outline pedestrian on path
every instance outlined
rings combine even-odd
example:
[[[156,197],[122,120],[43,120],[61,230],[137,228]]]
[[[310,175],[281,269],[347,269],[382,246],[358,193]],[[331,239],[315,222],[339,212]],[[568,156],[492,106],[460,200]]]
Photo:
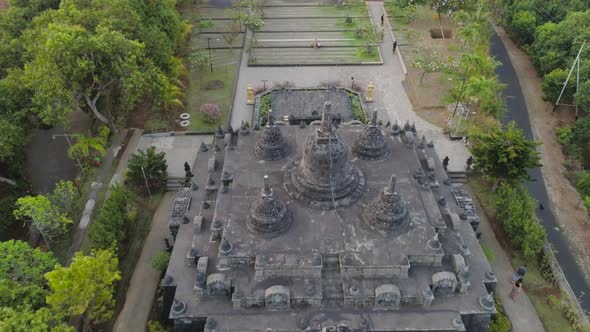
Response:
[[[395,52],[397,47],[397,43],[396,39],[393,43],[393,52]]]
[[[520,294],[522,290],[522,279],[520,279],[513,283],[513,287],[510,295],[512,299],[516,299]]]
[[[442,163],[443,165],[443,167],[446,173],[448,167],[449,161],[450,160],[448,156],[444,156],[446,157],[444,158]]]
[[[470,171],[472,167],[473,161],[473,157],[471,156],[470,155],[466,162],[466,171]]]
[[[384,16],[382,13],[381,18],[381,26],[385,25],[384,24]]]
[[[527,271],[527,270],[525,266],[520,266],[517,270],[512,277],[512,278],[511,282],[514,283],[519,280],[523,281],[525,275]]]

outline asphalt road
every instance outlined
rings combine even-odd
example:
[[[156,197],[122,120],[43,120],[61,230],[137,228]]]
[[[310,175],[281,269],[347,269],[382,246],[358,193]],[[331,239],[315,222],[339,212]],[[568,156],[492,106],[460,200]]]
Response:
[[[563,234],[559,230],[559,226],[552,211],[540,168],[530,169],[529,174],[534,180],[525,184],[531,195],[544,206],[543,210],[537,208],[536,213],[547,233],[548,240],[554,247],[556,257],[571,287],[578,298],[582,307],[586,311],[590,311],[590,289],[573,255]],[[531,139],[533,138],[531,126],[523,94],[518,79],[506,50],[498,35],[494,32],[491,41],[491,54],[503,64],[496,69],[496,73],[501,81],[508,85],[504,92],[507,108],[503,121],[505,123],[515,121],[526,137]]]

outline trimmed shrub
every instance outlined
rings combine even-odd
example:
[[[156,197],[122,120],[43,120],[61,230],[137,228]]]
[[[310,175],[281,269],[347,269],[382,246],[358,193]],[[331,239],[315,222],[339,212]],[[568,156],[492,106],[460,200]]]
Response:
[[[110,196],[105,200],[97,218],[92,225],[89,234],[91,240],[94,248],[104,249],[116,247],[120,256],[122,255],[122,242],[127,239],[129,230],[127,205],[129,200],[129,192],[123,187],[119,185],[114,185],[111,189]]]
[[[200,108],[200,112],[202,112],[205,116],[205,121],[209,122],[210,123],[214,123],[218,121],[221,115],[221,113],[218,105],[212,104],[203,104]]]

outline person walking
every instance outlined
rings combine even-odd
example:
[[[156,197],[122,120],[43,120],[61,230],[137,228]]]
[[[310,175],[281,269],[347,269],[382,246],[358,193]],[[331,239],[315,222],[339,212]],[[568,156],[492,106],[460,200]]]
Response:
[[[516,299],[520,294],[522,290],[522,279],[518,279],[517,281],[513,283],[513,287],[511,291],[510,295],[512,299]]]
[[[384,24],[384,16],[382,13],[381,18],[381,26],[385,25]]]
[[[472,167],[473,161],[473,157],[471,156],[470,155],[466,162],[466,171],[470,171]]]
[[[395,52],[397,47],[397,43],[396,39],[393,43],[393,52]]]
[[[444,156],[446,157],[444,158],[442,163],[443,165],[443,167],[446,173],[448,167],[449,161],[450,160],[448,156]]]

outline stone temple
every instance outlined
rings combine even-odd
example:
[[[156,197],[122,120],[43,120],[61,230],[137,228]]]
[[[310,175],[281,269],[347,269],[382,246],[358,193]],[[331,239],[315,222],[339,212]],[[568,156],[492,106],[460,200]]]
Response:
[[[173,321],[174,331],[291,331],[338,332],[371,331],[487,331],[491,315],[495,314],[493,293],[497,281],[482,251],[465,210],[457,205],[457,186],[449,182],[432,144],[419,137],[416,128],[408,124],[385,129],[377,125],[375,115],[369,125],[333,124],[329,102],[326,102],[321,120],[308,126],[277,125],[271,120],[258,131],[245,128],[218,136],[212,146],[201,146],[194,169],[197,174],[191,187],[180,189],[174,201],[169,226],[175,241],[171,260],[162,284],[164,315]]]

